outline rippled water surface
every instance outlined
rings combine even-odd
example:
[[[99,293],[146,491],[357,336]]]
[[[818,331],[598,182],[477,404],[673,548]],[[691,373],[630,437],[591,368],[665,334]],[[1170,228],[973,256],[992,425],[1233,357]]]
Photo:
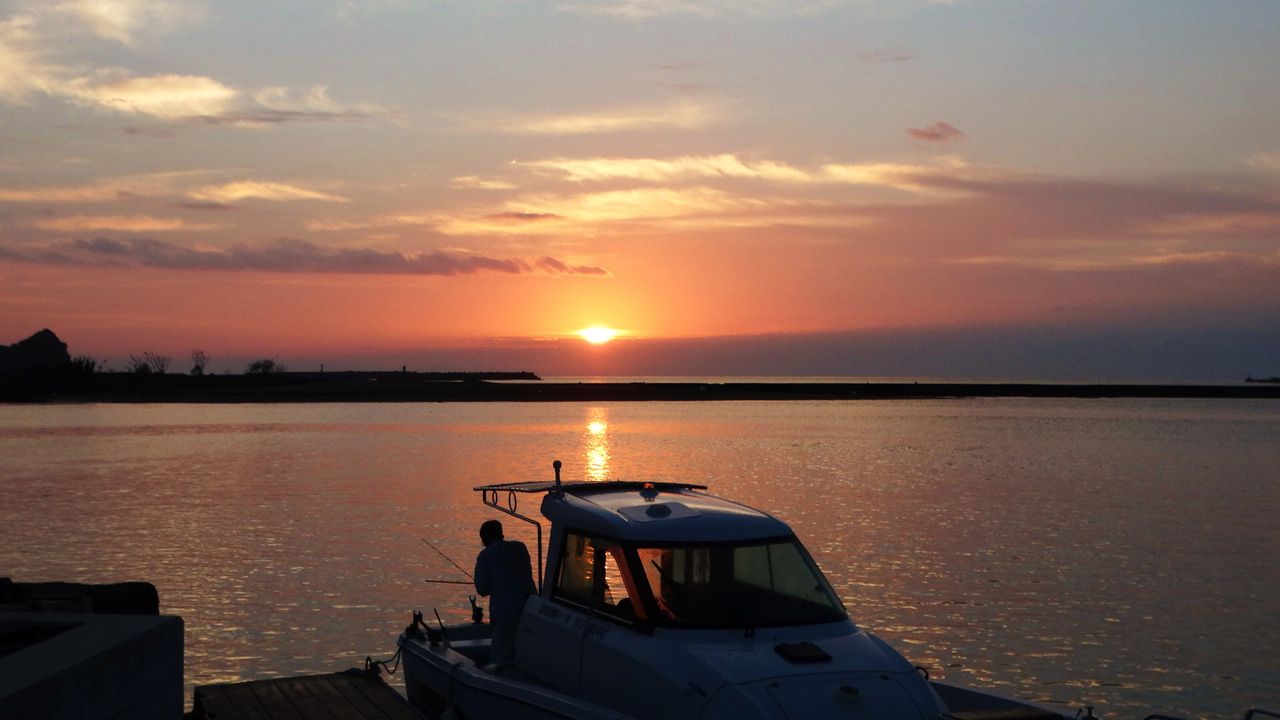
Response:
[[[0,406],[0,573],[19,580],[152,581],[160,591],[162,611],[186,620],[187,685],[336,670],[393,654],[395,636],[416,607],[459,621],[468,615],[464,588],[423,582],[461,575],[419,539],[425,537],[466,568],[474,561],[477,525],[491,515],[470,488],[488,482],[550,479],[550,460],[563,459],[566,477],[705,481],[714,492],[769,510],[791,523],[835,584],[855,619],[938,676],[1043,701],[1094,705],[1109,718],[1141,718],[1148,712],[1236,718],[1247,706],[1280,704],[1280,403],[1266,401],[1000,400],[562,404],[114,405]],[[532,532],[508,522],[509,533],[533,544]]]

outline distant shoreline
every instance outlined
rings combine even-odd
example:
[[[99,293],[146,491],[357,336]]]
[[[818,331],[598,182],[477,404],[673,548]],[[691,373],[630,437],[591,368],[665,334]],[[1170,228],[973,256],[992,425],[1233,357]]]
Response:
[[[122,373],[100,373],[88,377],[11,379],[0,384],[0,402],[189,403],[475,402],[580,402],[923,399],[997,397],[1056,398],[1197,398],[1280,399],[1280,385],[1259,384],[1219,385],[1025,383],[1021,382],[758,382],[568,382],[542,381],[532,373],[329,372],[325,373],[278,373],[263,375],[138,375]]]

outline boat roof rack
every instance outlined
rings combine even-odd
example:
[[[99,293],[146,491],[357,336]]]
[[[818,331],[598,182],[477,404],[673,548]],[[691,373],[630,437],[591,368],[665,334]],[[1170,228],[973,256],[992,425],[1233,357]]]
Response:
[[[561,482],[534,481],[492,484],[473,487],[474,492],[502,492],[539,493],[560,490],[574,494],[585,491],[633,490],[654,489],[659,491],[684,489],[705,490],[708,486],[701,484],[678,482],[653,482],[618,480],[607,481],[583,481]]]
[[[484,493],[483,498],[485,504],[503,510],[497,504],[498,492],[508,492],[508,503],[510,514],[514,514],[517,502],[514,493],[537,493],[548,492],[560,496],[567,488],[577,495],[585,490],[596,491],[619,490],[652,490],[707,489],[707,486],[693,483],[627,481],[622,480],[604,481],[579,481],[562,483],[561,476],[562,461],[556,460],[552,463],[554,474],[554,482],[535,481],[504,483],[476,486],[472,490]]]
[[[674,482],[608,481],[579,481],[562,483],[560,476],[562,463],[557,460],[552,463],[556,479],[552,482],[540,481],[489,484],[473,487],[474,491],[481,492],[483,504],[501,512],[510,515],[534,526],[537,534],[537,553],[539,588],[540,593],[543,570],[543,552],[542,527],[539,521],[520,512],[517,493],[550,493],[561,498],[565,492],[576,495],[589,491],[593,492],[615,490],[666,491],[689,489],[698,490],[708,489],[706,485]],[[499,500],[503,492],[507,493],[505,506]]]

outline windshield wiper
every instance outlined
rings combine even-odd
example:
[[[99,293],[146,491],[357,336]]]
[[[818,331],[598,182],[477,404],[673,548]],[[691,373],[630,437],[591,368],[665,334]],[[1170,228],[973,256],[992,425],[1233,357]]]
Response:
[[[685,591],[702,601],[705,605],[728,619],[733,623],[744,628],[744,637],[754,637],[754,627],[743,618],[727,608],[715,598],[682,581],[676,579],[655,560],[651,559],[651,563],[663,578],[672,585]]]

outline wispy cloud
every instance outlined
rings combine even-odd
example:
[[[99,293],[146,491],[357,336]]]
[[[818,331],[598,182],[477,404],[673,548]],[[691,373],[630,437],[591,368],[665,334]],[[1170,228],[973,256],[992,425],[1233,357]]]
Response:
[[[930,194],[960,192],[964,191],[963,181],[982,177],[995,171],[971,167],[963,160],[953,156],[942,156],[934,159],[932,163],[927,165],[896,163],[830,163],[822,166],[821,175],[826,182],[885,187],[905,191]]]
[[[109,110],[168,118],[186,115],[222,112],[237,92],[211,78],[177,74],[141,76],[119,68],[102,68],[88,72],[52,61],[78,28],[104,39],[132,46],[140,29],[157,34],[199,14],[200,5],[160,0],[70,0],[33,6],[30,11],[0,21],[0,100],[20,104],[35,94],[42,94]]]
[[[908,128],[907,133],[914,138],[931,142],[942,143],[955,141],[966,138],[965,133],[946,122],[940,121],[923,128]]]
[[[319,85],[304,89],[275,86],[261,89],[253,95],[253,105],[210,114],[193,114],[187,118],[192,121],[209,124],[248,126],[260,125],[275,125],[287,123],[319,123],[356,122],[381,117],[393,117],[394,113],[383,107],[367,103],[348,103],[338,101],[330,96],[327,87]]]
[[[36,20],[28,15],[18,15],[0,21],[0,100],[12,104],[25,103],[31,95],[49,91],[49,78],[57,69],[48,64],[42,57],[40,36],[36,29]]]
[[[1239,237],[1254,236],[1274,238],[1280,237],[1280,213],[1246,212],[1229,212],[1175,213],[1141,224],[1140,229],[1149,234],[1170,237],[1209,237],[1220,236]]]
[[[964,266],[1017,268],[1062,273],[1091,272],[1108,272],[1147,267],[1192,266],[1248,266],[1268,268],[1280,267],[1280,251],[1256,253],[1228,251],[1169,252],[1153,248],[1128,248],[1118,251],[1114,248],[1097,247],[1093,252],[1078,252],[1063,256],[1027,255],[1000,255],[967,257],[949,261],[949,264]]]
[[[738,212],[769,206],[767,201],[742,197],[710,187],[697,186],[689,188],[643,188],[571,195],[537,194],[524,196],[508,204],[510,212],[567,218],[579,222],[603,222],[641,218],[646,219],[676,217],[695,214]]]
[[[963,187],[965,193],[941,203],[863,207],[860,212],[874,221],[856,236],[863,242],[885,249],[915,247],[933,262],[973,265],[1031,267],[1060,272],[1115,270],[1145,266],[1215,261],[1271,266],[1280,250],[1280,202],[1258,195],[1198,188],[1057,179],[949,179],[948,184]]]
[[[563,175],[565,179],[577,182],[625,179],[652,182],[666,182],[679,179],[720,177],[758,179],[782,182],[815,182],[811,173],[780,163],[768,161],[744,161],[731,154],[685,156],[667,159],[600,157],[578,159],[564,158],[514,163],[539,171],[548,171]]]
[[[98,72],[94,76],[73,78],[52,86],[61,94],[75,101],[113,111],[145,115],[163,119],[176,119],[220,114],[228,111],[239,92],[209,77],[178,75],[162,75],[146,77],[132,77],[122,71],[112,70]]]
[[[430,226],[449,221],[449,216],[441,212],[404,212],[387,214],[373,217],[333,219],[315,219],[307,222],[306,229],[313,231],[345,231],[375,228]]]
[[[1259,153],[1247,159],[1245,164],[1258,169],[1280,172],[1280,152],[1275,153]]]
[[[543,221],[557,219],[561,216],[550,213],[518,212],[502,212],[486,216],[485,220],[504,222],[523,223]]]
[[[288,184],[264,181],[247,180],[233,182],[218,186],[209,186],[187,192],[188,196],[197,200],[204,200],[221,203],[228,203],[246,199],[256,199],[276,201],[310,200],[341,203],[348,202],[347,198],[319,191]]]
[[[122,193],[121,189],[105,184],[99,185],[51,187],[36,188],[18,187],[0,188],[0,202],[30,203],[53,202],[103,202],[119,199]]]
[[[323,85],[304,90],[269,86],[250,94],[209,76],[179,73],[140,74],[123,67],[86,67],[65,64],[65,57],[80,49],[85,34],[132,48],[144,34],[158,35],[201,18],[204,4],[174,0],[67,0],[48,4],[33,4],[29,11],[0,20],[0,103],[21,104],[40,94],[102,111],[141,116],[167,121],[191,121],[238,126],[249,126],[298,122],[350,122],[394,115],[382,107],[361,103],[341,103],[331,97]]]
[[[440,232],[452,235],[529,235],[556,236],[580,231],[590,226],[662,223],[666,227],[689,226],[753,226],[770,222],[752,214],[778,211],[785,208],[790,201],[744,197],[706,186],[696,186],[685,188],[645,188],[574,194],[541,193],[524,195],[507,202],[502,211],[479,216],[458,216],[441,221],[434,227]]]
[[[721,120],[721,113],[710,104],[686,101],[667,106],[646,106],[570,114],[511,118],[494,120],[478,120],[471,123],[478,129],[490,129],[513,134],[538,135],[580,135],[650,130],[667,128],[696,129],[706,127]]]
[[[256,199],[278,201],[307,200],[343,203],[347,198],[318,190],[285,183],[251,179],[231,181],[218,185],[207,184],[210,175],[226,174],[224,170],[156,173],[108,178],[84,185],[37,187],[0,187],[0,202],[27,203],[100,203],[139,198],[187,198],[198,202],[184,205],[190,209],[227,209],[229,203],[246,199]]]
[[[239,246],[227,249],[190,247],[153,239],[120,240],[97,238],[58,243],[34,248],[0,247],[0,256],[10,260],[47,264],[103,266],[140,266],[160,269],[297,273],[455,276],[482,273],[519,274],[540,273],[566,275],[607,276],[609,272],[597,266],[573,265],[549,256],[529,260],[433,250],[419,253],[406,253],[359,248],[333,248],[295,239],[282,239],[261,247]]]
[[[732,154],[666,158],[619,158],[615,157],[561,158],[514,163],[544,174],[553,173],[573,182],[596,182],[621,179],[657,183],[715,178],[755,180],[783,184],[843,184],[880,186],[916,192],[937,192],[928,179],[943,177],[969,178],[980,174],[961,159],[953,157],[939,157],[927,164],[877,163],[828,163],[816,167],[804,168],[780,162],[763,160],[743,160]]]
[[[151,33],[168,32],[178,27],[196,22],[204,17],[204,4],[177,0],[62,0],[48,5],[52,13],[82,25],[98,37],[133,46],[140,30],[145,29]]]
[[[35,220],[30,224],[41,229],[68,232],[74,232],[100,230],[113,230],[133,232],[146,232],[192,230],[206,230],[214,227],[210,225],[192,225],[181,219],[171,218],[159,218],[143,215],[130,215],[92,216],[79,215],[59,218],[42,218]]]
[[[0,186],[0,201],[23,203],[62,203],[105,202],[131,197],[159,197],[177,194],[183,184],[205,176],[204,171],[177,171],[113,177],[82,185],[36,187],[25,186],[7,187]]]
[[[518,186],[510,182],[498,179],[488,179],[473,175],[471,176],[462,176],[453,178],[451,183],[454,187],[470,189],[489,190],[507,190],[514,189]]]

